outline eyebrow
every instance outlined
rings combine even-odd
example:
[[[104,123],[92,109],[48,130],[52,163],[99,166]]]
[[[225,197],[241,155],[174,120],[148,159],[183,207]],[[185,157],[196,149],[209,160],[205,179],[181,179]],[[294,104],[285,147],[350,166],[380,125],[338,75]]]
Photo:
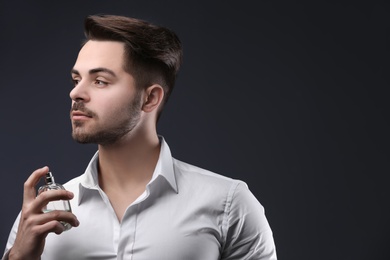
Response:
[[[97,68],[89,70],[89,73],[90,75],[102,72],[105,73],[110,74],[112,76],[116,77],[116,75],[113,71],[106,68],[100,67],[98,68]],[[72,69],[71,72],[73,74],[80,75],[79,71],[78,71],[74,69]]]

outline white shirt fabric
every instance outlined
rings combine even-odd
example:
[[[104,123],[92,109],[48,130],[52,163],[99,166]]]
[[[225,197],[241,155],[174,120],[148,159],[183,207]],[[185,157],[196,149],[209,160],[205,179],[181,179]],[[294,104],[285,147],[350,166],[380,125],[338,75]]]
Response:
[[[120,259],[127,260],[185,260],[250,259],[273,260],[277,259],[273,235],[262,206],[250,191],[244,182],[223,176],[174,159],[164,138],[160,137],[161,145],[160,155],[152,178],[143,194],[128,207],[120,223],[106,195],[99,187],[97,166],[98,152],[92,158],[84,174],[67,182],[64,187],[75,195],[71,202],[72,211],[80,221],[80,225],[58,235],[51,233],[47,236],[42,260]],[[7,259],[8,252],[15,241],[20,213],[10,233],[3,258]]]

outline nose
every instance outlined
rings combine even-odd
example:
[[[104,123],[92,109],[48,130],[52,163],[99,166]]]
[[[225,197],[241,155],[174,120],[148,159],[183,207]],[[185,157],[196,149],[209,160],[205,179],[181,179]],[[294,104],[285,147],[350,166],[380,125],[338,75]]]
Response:
[[[69,95],[72,100],[77,102],[78,101],[88,102],[90,98],[88,92],[88,86],[81,81],[80,80],[70,92]]]

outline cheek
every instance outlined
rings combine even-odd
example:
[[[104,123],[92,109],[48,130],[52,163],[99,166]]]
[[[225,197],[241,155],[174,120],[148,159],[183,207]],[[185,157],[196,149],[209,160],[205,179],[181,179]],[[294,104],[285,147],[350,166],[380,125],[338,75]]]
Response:
[[[94,93],[93,97],[91,97],[91,110],[92,110],[100,116],[98,117],[103,117],[109,121],[109,117],[117,118],[119,115],[128,114],[132,107],[132,103],[136,98],[137,100],[141,97],[135,93],[127,88],[120,86],[113,86],[112,88],[102,89]]]
[[[131,110],[131,103],[132,99],[133,98],[122,95],[123,96],[118,96],[114,98],[106,99],[100,101],[96,111],[100,111],[99,116],[103,117],[108,120],[113,119],[120,117],[126,116],[128,115],[130,110]]]
[[[117,101],[118,102],[106,103],[102,104],[102,105],[99,110],[100,110],[100,114],[99,117],[106,120],[115,119],[119,117],[121,117],[128,112],[128,109],[125,103],[121,103]]]
[[[107,91],[105,92],[99,93],[99,96],[97,96],[96,95],[94,104],[99,110],[103,111],[108,110],[112,110],[115,108],[125,107],[130,101],[131,100],[131,96],[130,96],[126,93],[111,93]]]

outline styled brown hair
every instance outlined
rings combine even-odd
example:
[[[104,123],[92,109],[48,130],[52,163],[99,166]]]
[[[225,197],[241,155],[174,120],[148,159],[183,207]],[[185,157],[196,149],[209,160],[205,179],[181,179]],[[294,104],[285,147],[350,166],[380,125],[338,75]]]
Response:
[[[182,61],[182,48],[181,43],[177,35],[169,29],[164,27],[155,25],[143,20],[122,16],[101,14],[103,15],[92,15],[85,18],[85,31],[86,41],[91,40],[105,40],[123,42],[125,45],[125,61],[124,70],[134,77],[138,89],[144,89],[154,84],[158,84],[162,86],[164,90],[164,99],[162,103],[166,103],[174,87],[176,78]]]

